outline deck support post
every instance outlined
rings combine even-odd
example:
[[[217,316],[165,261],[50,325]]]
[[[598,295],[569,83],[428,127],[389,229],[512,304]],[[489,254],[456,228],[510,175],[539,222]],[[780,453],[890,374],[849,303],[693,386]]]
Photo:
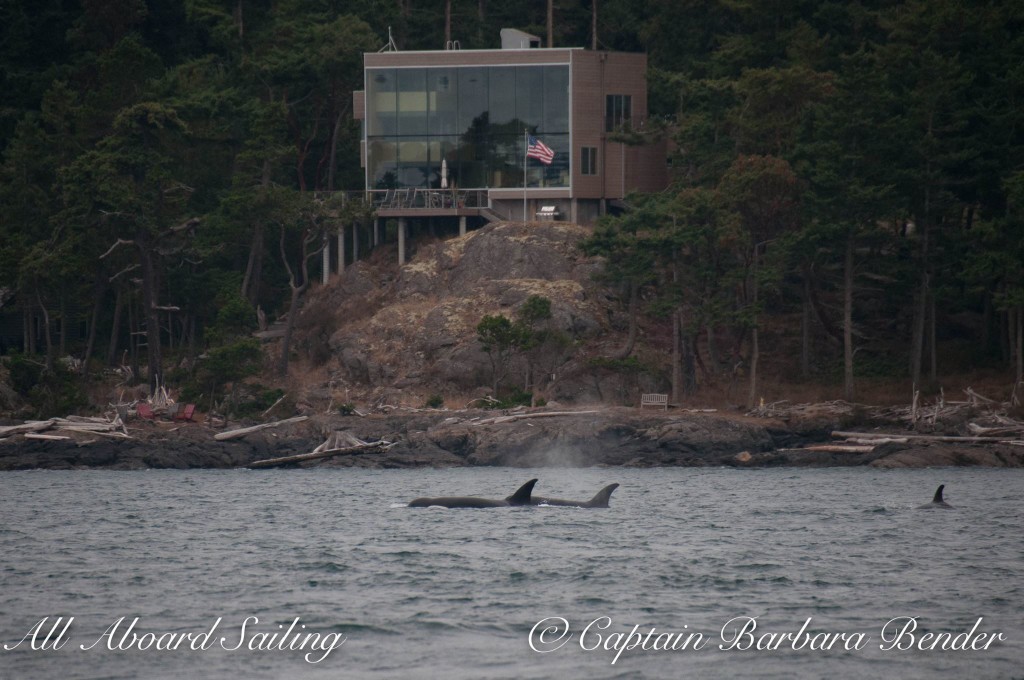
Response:
[[[398,250],[399,264],[400,266],[405,264],[406,233],[407,225],[405,218],[398,218]]]
[[[329,281],[330,271],[330,240],[325,240],[323,249],[322,250],[322,284],[327,285]]]
[[[339,275],[344,273],[345,267],[345,228],[344,224],[340,224],[338,228],[337,237],[338,264],[337,268]]]

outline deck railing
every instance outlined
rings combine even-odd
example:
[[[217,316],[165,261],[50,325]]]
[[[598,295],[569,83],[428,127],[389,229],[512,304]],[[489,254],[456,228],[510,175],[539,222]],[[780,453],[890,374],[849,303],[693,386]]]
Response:
[[[488,193],[486,189],[469,190],[455,189],[409,188],[372,190],[366,191],[315,191],[316,200],[340,201],[342,206],[351,201],[366,201],[376,209],[421,209],[425,210],[438,209],[489,208]]]
[[[447,209],[470,208],[484,208],[488,206],[487,190],[435,189],[413,188],[399,188],[401,189],[373,190],[367,192],[374,206],[379,209]]]

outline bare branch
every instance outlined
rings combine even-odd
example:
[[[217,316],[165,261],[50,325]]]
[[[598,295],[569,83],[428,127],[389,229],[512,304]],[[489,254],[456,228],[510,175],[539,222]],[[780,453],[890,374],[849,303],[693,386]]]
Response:
[[[178,191],[184,191],[190,193],[194,192],[195,189],[184,184],[180,183],[175,183],[174,185],[168,188],[163,191],[164,194],[169,194]]]
[[[296,288],[296,282],[295,275],[289,263],[285,247],[285,228],[283,222],[280,226],[280,240],[279,245],[283,263],[289,276],[289,283],[292,288]]]
[[[194,217],[187,220],[181,224],[175,227],[170,228],[169,231],[171,233],[176,233],[187,230],[195,228],[200,224],[200,219]]]
[[[121,239],[119,238],[107,251],[98,258],[102,260],[112,253],[116,248],[122,245],[134,245],[134,240],[129,240]]]
[[[112,283],[120,276],[140,267],[140,265],[136,263],[137,264],[132,264],[127,267],[119,272],[115,274],[108,279],[108,283]]]

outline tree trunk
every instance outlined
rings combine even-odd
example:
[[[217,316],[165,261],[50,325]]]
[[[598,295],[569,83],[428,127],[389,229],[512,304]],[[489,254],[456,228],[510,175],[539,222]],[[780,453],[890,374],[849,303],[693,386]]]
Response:
[[[1024,377],[1024,305],[1018,305],[1016,309],[1016,383],[1020,383]]]
[[[150,393],[154,394],[157,386],[162,380],[162,357],[159,313],[157,309],[158,277],[154,260],[154,250],[149,233],[144,229],[139,229],[136,235],[135,243],[138,249],[142,268],[142,309],[147,348],[147,368]]]
[[[445,31],[444,40],[446,49],[447,49],[452,40],[451,25],[451,0],[445,0]]]
[[[94,288],[94,304],[89,323],[89,327],[86,346],[82,362],[82,367],[81,371],[83,375],[86,373],[88,364],[94,349],[97,332],[98,319],[101,307],[104,301],[105,293],[101,277],[97,277],[96,285]]]
[[[62,357],[67,356],[67,339],[68,331],[66,297],[62,294],[60,298],[59,317],[60,328],[59,333],[59,350],[57,356]]]
[[[716,333],[713,325],[709,324],[706,328],[706,339],[708,358],[711,374],[716,376],[720,374],[722,369],[721,364],[721,360],[718,353]]]
[[[115,304],[114,309],[107,355],[107,365],[114,366],[116,361],[117,345],[119,337],[120,323],[123,305],[123,295],[122,290],[118,288],[115,295]]]
[[[294,326],[294,318],[298,311],[298,304],[301,293],[305,286],[297,287],[292,284],[289,308],[284,335],[282,341],[282,349],[278,367],[278,372],[280,377],[286,377],[288,370],[290,346],[291,339]]]
[[[248,262],[243,281],[241,293],[253,305],[257,304],[261,283],[261,275],[264,246],[264,225],[258,221],[254,226]],[[260,188],[264,191],[270,188],[271,181],[271,165],[269,159],[264,159],[262,168]]]
[[[854,400],[854,374],[852,328],[853,287],[854,283],[854,228],[850,227],[847,234],[847,241],[844,262],[843,329],[844,363],[844,398],[848,401]]]
[[[554,48],[553,9],[553,0],[547,0],[547,16],[546,20],[547,28],[547,48]]]
[[[671,398],[672,403],[677,404],[681,403],[682,375],[681,338],[680,330],[681,322],[681,313],[678,307],[673,311],[672,322],[672,365]]]
[[[683,394],[689,396],[695,394],[697,390],[697,378],[696,374],[697,362],[699,356],[696,345],[696,335],[691,335],[687,336],[681,322],[681,326],[680,330],[683,336]]]
[[[1001,361],[1008,363],[1012,361],[1013,357],[1011,345],[1012,332],[1010,328],[1011,314],[1010,309],[1005,312],[1001,312],[997,314],[998,324],[998,342]]]
[[[257,223],[254,228],[247,265],[241,288],[241,293],[250,303],[255,305],[259,295],[259,283],[263,251],[263,225]]]
[[[810,334],[811,314],[810,291],[811,282],[809,268],[805,266],[803,268],[803,286],[802,307],[801,330],[801,376],[803,380],[808,380],[810,376]]]
[[[37,289],[36,294],[37,302],[42,313],[43,321],[43,331],[45,342],[46,351],[45,364],[45,368],[47,372],[52,372],[54,368],[54,354],[50,326],[50,319],[48,311],[44,304]]]
[[[592,40],[591,45],[592,50],[598,50],[598,0],[592,0],[591,25]]]
[[[747,402],[748,409],[753,409],[757,406],[759,347],[759,321],[758,304],[759,282],[759,255],[758,250],[760,244],[756,244],[754,248],[752,268],[752,287],[753,321],[751,332],[751,354],[748,397]]]
[[[131,367],[135,375],[138,376],[137,365],[137,350],[138,352],[137,341],[138,337],[137,332],[138,331],[136,319],[137,315],[136,306],[136,302],[134,298],[129,300],[128,312],[128,329],[129,333],[128,348],[130,356]]]
[[[929,291],[928,253],[929,245],[929,227],[926,220],[923,225],[920,264],[921,268],[920,277],[920,284],[915,307],[914,321],[911,350],[911,371],[912,383],[916,389],[920,385],[921,369],[923,361],[926,314]]]
[[[629,297],[628,310],[629,326],[627,338],[625,345],[610,357],[614,360],[620,360],[628,358],[632,352],[636,341],[638,326],[638,287],[633,281],[628,282],[630,299]]]
[[[347,109],[347,104],[345,107],[341,107],[338,112],[335,121],[332,132],[331,146],[330,151],[327,184],[327,190],[333,192],[335,189],[337,148],[341,125],[345,110]]]
[[[478,0],[477,7],[477,12],[478,16],[477,23],[477,48],[483,48],[485,44],[485,34],[486,4],[486,0]]]
[[[234,11],[233,16],[237,28],[238,38],[243,39],[244,35],[243,4],[243,0],[237,0]]]
[[[929,293],[928,328],[928,334],[929,356],[930,363],[929,368],[929,378],[933,385],[937,382],[937,353],[936,330],[936,307],[934,290]]]
[[[990,290],[985,290],[984,295],[983,319],[982,321],[980,343],[983,350],[987,355],[991,350],[991,329],[993,321],[993,313],[992,296]]]
[[[291,291],[289,308],[284,336],[282,340],[282,352],[279,360],[278,371],[280,377],[287,377],[291,337],[298,311],[300,298],[309,286],[309,274],[308,267],[309,259],[318,254],[323,248],[326,242],[321,239],[321,246],[309,253],[309,245],[317,239],[320,232],[316,229],[308,229],[301,235],[301,245],[298,277],[289,264],[285,244],[285,229],[282,224],[279,244],[282,260],[289,278],[289,284]]]
[[[34,344],[31,337],[31,329],[32,319],[29,308],[28,306],[23,306],[23,344],[22,349],[25,354],[32,355],[34,354]]]
[[[190,372],[194,370],[194,360],[197,354],[196,348],[197,344],[197,331],[196,326],[197,324],[196,315],[193,313],[189,315],[188,344],[188,354],[190,361]]]

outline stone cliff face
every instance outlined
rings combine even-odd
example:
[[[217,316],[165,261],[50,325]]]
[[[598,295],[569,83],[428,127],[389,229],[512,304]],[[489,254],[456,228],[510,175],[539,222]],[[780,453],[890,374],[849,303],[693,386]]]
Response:
[[[601,353],[600,341],[615,329],[619,307],[593,278],[602,266],[598,259],[585,257],[577,243],[589,233],[582,227],[565,223],[528,224],[506,223],[491,225],[458,238],[421,246],[412,261],[398,270],[385,261],[379,267],[365,261],[349,268],[340,280],[309,298],[298,326],[308,339],[317,332],[338,364],[344,381],[374,388],[436,392],[482,388],[491,384],[491,362],[477,340],[476,327],[484,315],[502,314],[512,320],[518,307],[533,294],[550,299],[552,316],[544,327],[562,333],[572,344],[557,356],[546,356],[545,376],[556,375],[543,396],[571,402],[598,398],[593,379],[579,362],[589,349]],[[507,383],[521,382],[522,366],[513,364]]]

